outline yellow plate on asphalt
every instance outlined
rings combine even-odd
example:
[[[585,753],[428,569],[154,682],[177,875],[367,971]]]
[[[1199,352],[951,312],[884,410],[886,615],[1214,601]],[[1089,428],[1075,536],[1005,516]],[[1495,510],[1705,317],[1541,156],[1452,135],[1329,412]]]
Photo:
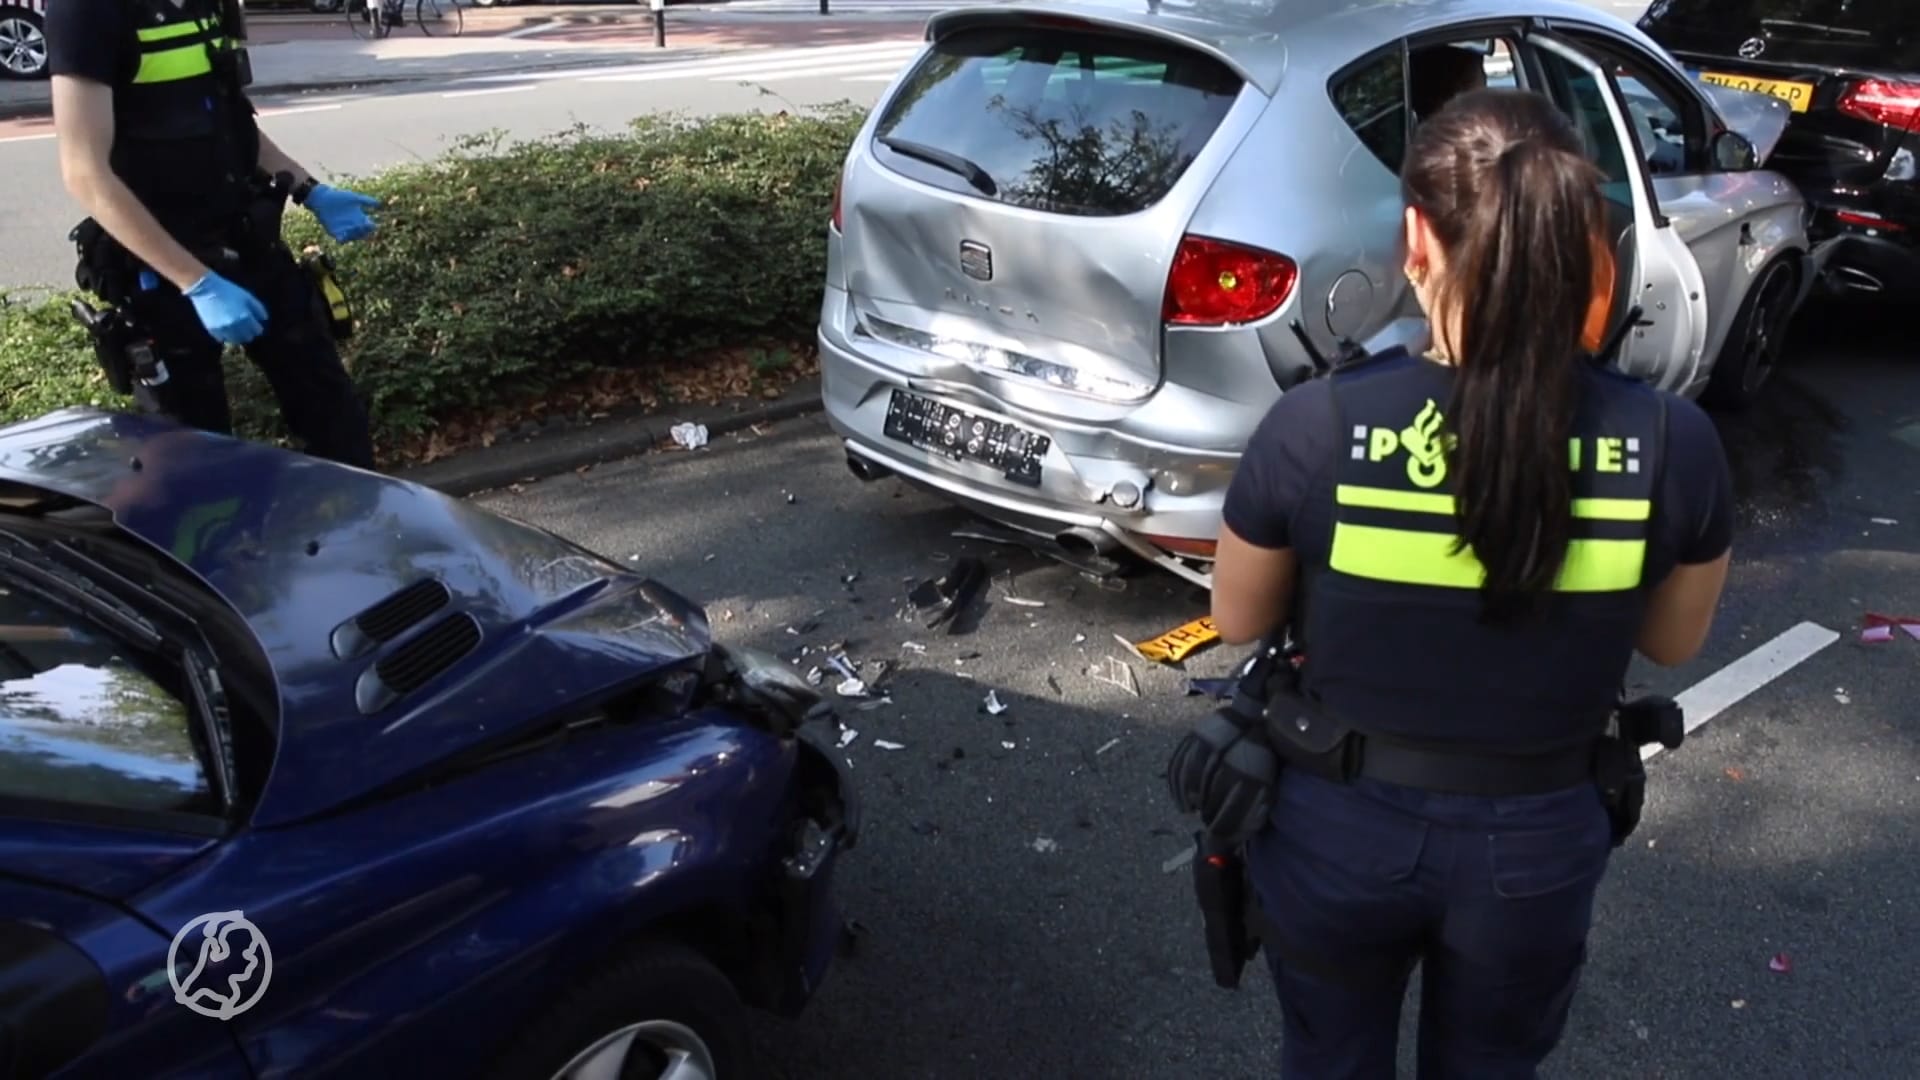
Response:
[[[1795,112],[1807,112],[1815,88],[1813,84],[1793,81],[1769,79],[1751,76],[1704,71],[1698,76],[1704,81],[1735,89],[1771,95],[1786,101]]]

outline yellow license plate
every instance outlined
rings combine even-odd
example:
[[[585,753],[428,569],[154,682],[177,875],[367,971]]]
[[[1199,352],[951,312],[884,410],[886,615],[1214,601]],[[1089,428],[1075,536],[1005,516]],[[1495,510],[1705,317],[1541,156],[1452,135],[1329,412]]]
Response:
[[[1704,81],[1731,88],[1774,96],[1788,102],[1794,112],[1804,112],[1808,110],[1815,87],[1809,83],[1714,72],[1702,72],[1699,77]]]

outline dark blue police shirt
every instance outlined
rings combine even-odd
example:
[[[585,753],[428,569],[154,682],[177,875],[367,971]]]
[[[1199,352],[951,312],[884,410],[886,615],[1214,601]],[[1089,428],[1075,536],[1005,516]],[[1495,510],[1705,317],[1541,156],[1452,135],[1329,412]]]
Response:
[[[1269,549],[1293,548],[1303,570],[1298,587],[1305,588],[1307,568],[1324,567],[1330,555],[1333,514],[1333,469],[1346,444],[1336,428],[1330,381],[1320,378],[1289,391],[1272,407],[1251,438],[1228,491],[1223,510],[1224,523],[1246,542]],[[1661,393],[1669,400],[1665,474],[1656,494],[1642,587],[1643,593],[1661,582],[1676,565],[1711,562],[1730,548],[1733,528],[1733,499],[1730,469],[1716,429],[1701,408],[1685,398],[1651,388],[1628,377],[1583,365],[1583,394]],[[1502,631],[1462,619],[1461,636],[1484,639],[1484,646],[1469,644],[1467,654],[1484,656],[1484,663],[1433,675],[1444,684],[1458,683],[1462,692],[1453,699],[1469,703],[1502,661]],[[1563,606],[1553,620],[1533,631],[1590,643],[1596,633],[1618,635],[1618,625],[1583,619],[1577,606]],[[1449,387],[1453,370],[1398,349],[1382,354],[1368,366],[1430,365]],[[1407,726],[1484,727],[1461,718],[1458,723],[1433,713],[1432,702],[1419,703],[1420,718],[1406,717]],[[1380,661],[1400,666],[1420,664],[1422,657],[1398,655]],[[1461,649],[1451,646],[1447,651],[1458,658]]]

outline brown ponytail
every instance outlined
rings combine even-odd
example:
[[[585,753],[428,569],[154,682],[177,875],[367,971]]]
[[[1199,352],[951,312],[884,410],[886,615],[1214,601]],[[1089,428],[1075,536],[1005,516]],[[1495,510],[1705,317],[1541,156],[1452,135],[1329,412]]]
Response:
[[[1572,126],[1547,98],[1529,91],[1476,90],[1459,96],[1416,130],[1402,178],[1403,197],[1427,217],[1446,257],[1444,280],[1437,281],[1432,320],[1438,334],[1446,311],[1457,311],[1457,376],[1445,423],[1457,440],[1453,463],[1459,536],[1487,570],[1482,592],[1487,617],[1502,621],[1532,608],[1553,587],[1571,536],[1570,434],[1577,405],[1577,366],[1597,282],[1610,279],[1598,169],[1587,160]]]

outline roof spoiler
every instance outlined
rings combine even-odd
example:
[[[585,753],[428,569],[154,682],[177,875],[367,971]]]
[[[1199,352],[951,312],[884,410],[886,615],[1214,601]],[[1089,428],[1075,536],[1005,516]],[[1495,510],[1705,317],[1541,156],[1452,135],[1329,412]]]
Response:
[[[1119,17],[1066,4],[1043,2],[1026,4],[992,4],[949,9],[933,14],[925,24],[924,39],[932,43],[952,33],[980,25],[1026,24],[1064,28],[1087,27],[1160,38],[1208,56],[1227,66],[1240,78],[1269,97],[1277,90],[1281,65],[1273,65],[1270,74],[1262,76],[1245,53],[1254,45],[1264,54],[1282,50],[1277,42],[1252,42],[1242,36],[1207,32],[1216,28],[1202,21],[1155,13],[1145,18]]]

